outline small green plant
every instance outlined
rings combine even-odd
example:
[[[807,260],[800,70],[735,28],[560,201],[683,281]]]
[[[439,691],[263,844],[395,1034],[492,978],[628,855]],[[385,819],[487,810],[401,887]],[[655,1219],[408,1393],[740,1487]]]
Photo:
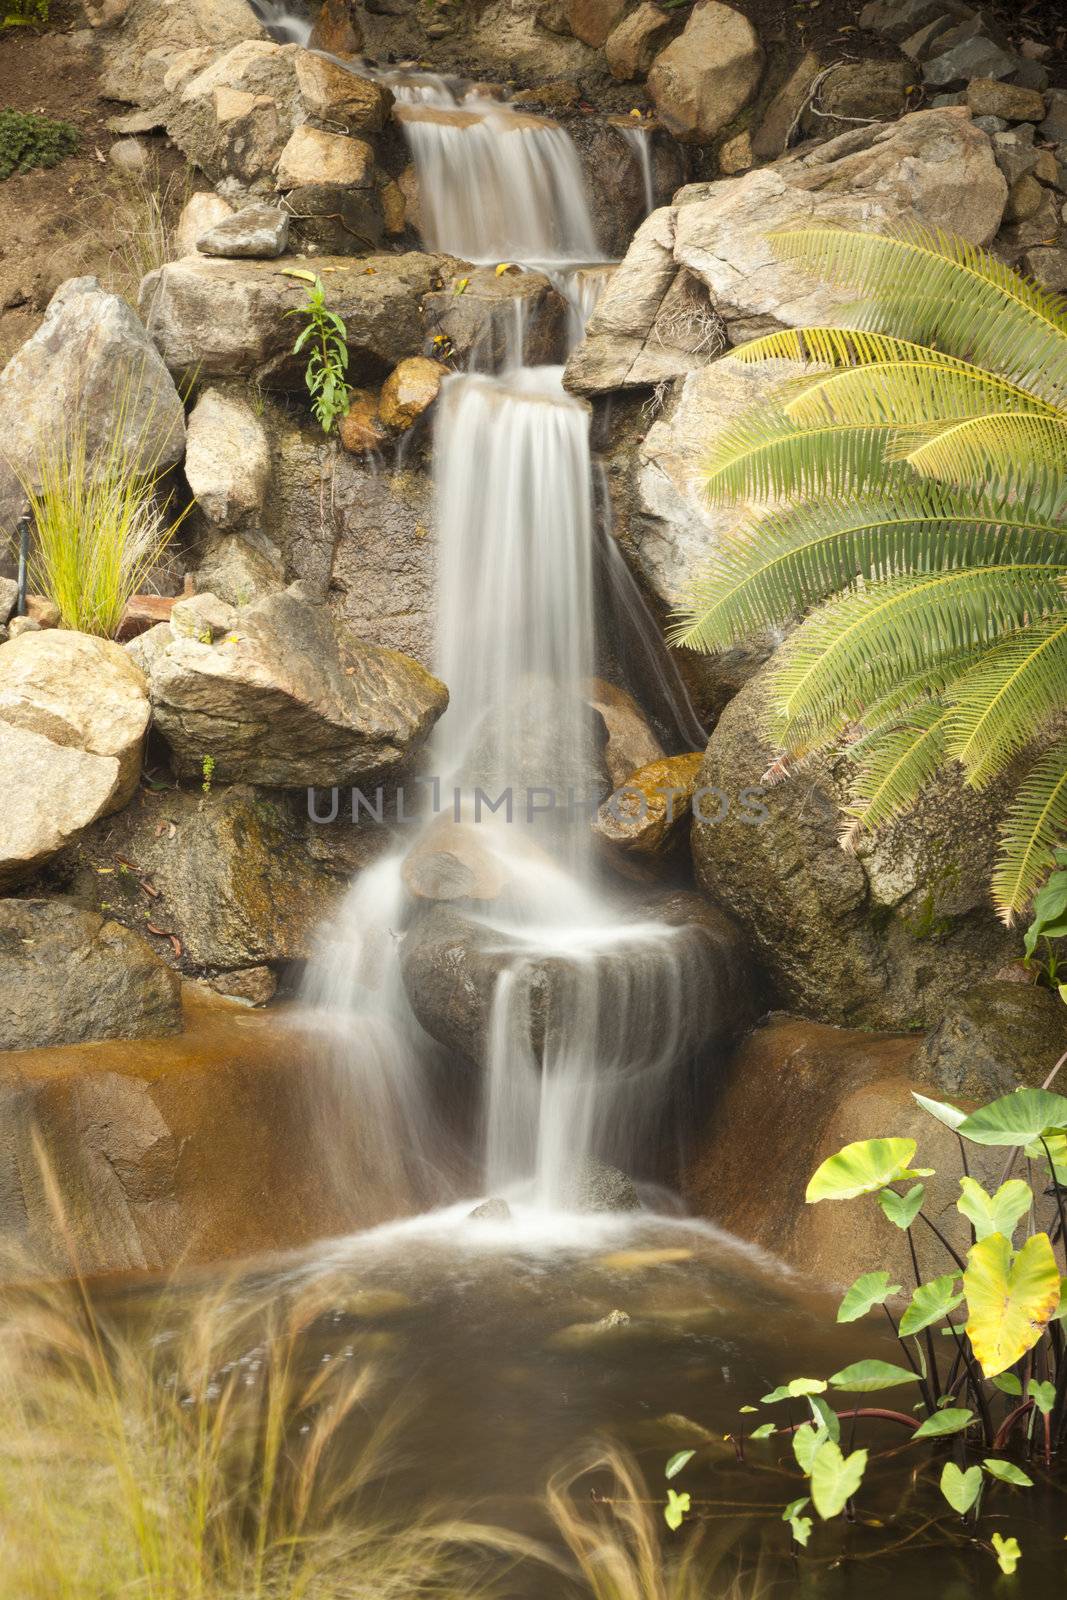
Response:
[[[49,19],[50,0],[0,0],[0,28],[30,25],[46,25]]]
[[[985,1493],[1033,1487],[1030,1475],[1006,1455],[1017,1444],[1048,1467],[1067,1433],[1067,1349],[1063,1335],[1067,1290],[1060,1257],[1067,1245],[1067,1098],[1049,1090],[1052,1074],[1042,1089],[1020,1089],[969,1114],[916,1093],[918,1105],[957,1135],[964,1163],[957,1208],[970,1226],[971,1247],[961,1254],[923,1207],[931,1169],[913,1167],[917,1146],[913,1138],[868,1139],[850,1144],[820,1164],[805,1190],[807,1203],[874,1201],[889,1222],[907,1236],[915,1287],[900,1315],[890,1306],[903,1292],[884,1269],[867,1271],[848,1289],[837,1312],[837,1323],[856,1323],[876,1312],[886,1316],[899,1343],[903,1364],[876,1358],[855,1361],[828,1376],[796,1377],[761,1397],[759,1407],[800,1406],[803,1421],[773,1419],[734,1436],[735,1450],[774,1440],[786,1442],[806,1483],[781,1513],[796,1546],[807,1547],[816,1525],[808,1507],[822,1523],[848,1513],[865,1479],[869,1449],[854,1447],[856,1430],[865,1420],[896,1425],[909,1435],[904,1448],[952,1443],[957,1460],[944,1463],[939,1485],[944,1502],[974,1530]],[[966,1144],[1010,1151],[999,1186],[991,1193],[967,1171]],[[944,1252],[946,1271],[931,1280],[921,1278],[913,1231],[919,1222]],[[1007,1574],[1023,1555],[1016,1539],[996,1533],[984,1546]],[[662,1515],[675,1528],[686,1515],[685,1497],[671,1489]],[[668,1480],[679,1474],[698,1451],[682,1450],[665,1465]],[[1037,1226],[1039,1197],[1052,1195],[1052,1223],[1047,1232]],[[1038,1185],[1010,1175],[1021,1153]],[[880,1398],[889,1389],[907,1392],[906,1410]],[[848,1397],[840,1410],[832,1403],[836,1395]],[[758,1406],[745,1405],[741,1412],[758,1415]]]
[[[1034,901],[1032,921],[1025,935],[1024,947],[1027,966],[1036,966],[1043,980],[1051,987],[1057,988],[1062,999],[1067,1003],[1067,983],[1061,982],[1058,975],[1064,963],[1058,942],[1067,937],[1067,849],[1059,848],[1053,852],[1057,870],[1052,873]],[[1044,947],[1044,960],[1036,955],[1039,940]]]
[[[298,269],[285,269],[287,275],[309,284],[305,304],[291,310],[285,315],[303,317],[306,323],[292,348],[294,355],[311,348],[304,378],[311,398],[313,412],[325,433],[330,433],[338,420],[348,412],[350,391],[346,379],[349,358],[345,322],[327,306],[325,287],[316,274]]]
[[[3,109],[0,113],[0,181],[35,168],[52,168],[77,149],[79,136],[73,125],[35,114]]]
[[[114,637],[131,596],[137,592],[187,514],[188,506],[170,518],[168,496],[160,496],[159,454],[163,443],[153,441],[151,414],[134,424],[136,389],[133,385],[121,403],[106,442],[96,450],[89,445],[85,419],[45,443],[22,483],[36,531],[30,554],[31,585],[59,607],[63,627],[109,638]]]
[[[202,789],[205,794],[210,794],[216,764],[214,757],[209,754],[204,756],[201,763],[202,773]]]

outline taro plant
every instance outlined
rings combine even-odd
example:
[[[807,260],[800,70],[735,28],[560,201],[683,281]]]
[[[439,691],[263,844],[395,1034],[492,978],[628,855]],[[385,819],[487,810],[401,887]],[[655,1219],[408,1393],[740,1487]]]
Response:
[[[892,237],[826,227],[777,233],[770,241],[781,260],[863,297],[842,326],[789,329],[758,338],[731,353],[744,364],[783,360],[806,364],[783,381],[777,399],[721,435],[705,468],[708,498],[745,506],[738,525],[691,584],[673,640],[698,650],[717,650],[810,612],[776,656],[769,679],[769,733],[790,757],[846,743],[855,761],[847,842],[908,810],[940,767],[957,762],[972,787],[1010,773],[1015,784],[992,886],[995,905],[1009,924],[1027,908],[1067,824],[1067,738],[1055,727],[1067,695],[1067,304],[968,242],[918,230]]]
[[[1045,1088],[1020,1090],[970,1113],[916,1094],[922,1108],[957,1134],[963,1160],[956,1206],[968,1225],[971,1245],[961,1253],[924,1208],[929,1168],[913,1167],[917,1146],[911,1138],[870,1139],[850,1144],[820,1164],[806,1188],[807,1203],[850,1202],[878,1205],[888,1222],[906,1234],[915,1283],[901,1312],[902,1289],[883,1268],[865,1272],[847,1291],[836,1314],[839,1324],[884,1316],[900,1346],[900,1362],[863,1358],[828,1376],[796,1377],[760,1398],[772,1417],[736,1440],[738,1445],[787,1440],[805,1483],[781,1513],[797,1546],[807,1547],[816,1524],[850,1511],[868,1469],[870,1441],[856,1447],[856,1430],[886,1423],[907,1434],[903,1445],[950,1449],[940,1474],[940,1493],[952,1512],[976,1525],[985,1494],[1002,1487],[1032,1488],[1031,1463],[1051,1464],[1054,1451],[1067,1439],[1067,1298],[1065,1216],[1067,1212],[1067,1098]],[[990,1190],[970,1174],[967,1144],[1008,1151],[1000,1183]],[[944,1256],[944,1272],[924,1279],[914,1236],[918,1224]],[[1022,1554],[1017,1540],[996,1532],[988,1546],[1004,1572],[1013,1571]],[[664,1514],[669,1526],[679,1526],[689,1508],[688,1497],[672,1487]],[[667,1464],[667,1478],[676,1478],[695,1453],[679,1451]],[[778,1420],[779,1407],[800,1406],[804,1420]],[[1043,1204],[1052,1212],[1047,1232],[1037,1225]],[[1029,1181],[1013,1174],[1021,1154],[1025,1158]],[[888,1391],[902,1392],[907,1398],[882,1401]]]
[[[309,284],[305,304],[289,311],[285,315],[305,318],[305,324],[292,348],[295,355],[308,351],[305,381],[311,400],[312,410],[324,433],[330,434],[338,420],[348,413],[350,393],[346,378],[349,358],[346,327],[342,318],[327,306],[325,286],[316,274],[300,269],[284,269],[287,275]]]
[[[1062,999],[1067,1003],[1067,983],[1061,981],[1059,976],[1064,964],[1059,942],[1067,937],[1067,849],[1059,848],[1054,851],[1054,860],[1057,868],[1034,899],[1032,921],[1026,932],[1024,943],[1025,960],[1028,966],[1036,966],[1049,985],[1057,988]],[[1039,945],[1044,954],[1038,956]]]

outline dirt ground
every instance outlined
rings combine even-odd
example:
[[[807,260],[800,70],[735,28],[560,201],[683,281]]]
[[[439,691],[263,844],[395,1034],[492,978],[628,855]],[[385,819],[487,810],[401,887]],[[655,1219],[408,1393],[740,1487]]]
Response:
[[[0,31],[0,107],[40,113],[72,124],[80,135],[78,152],[54,168],[14,176],[0,183],[0,367],[37,326],[44,308],[59,282],[78,274],[93,274],[120,292],[134,294],[156,219],[145,192],[165,191],[169,201],[164,210],[169,220],[180,206],[185,177],[185,161],[160,138],[146,140],[156,158],[153,170],[144,184],[119,172],[106,157],[117,135],[106,127],[107,120],[129,109],[101,99],[96,92],[95,45],[75,0],[54,0],[48,29],[17,28]]]

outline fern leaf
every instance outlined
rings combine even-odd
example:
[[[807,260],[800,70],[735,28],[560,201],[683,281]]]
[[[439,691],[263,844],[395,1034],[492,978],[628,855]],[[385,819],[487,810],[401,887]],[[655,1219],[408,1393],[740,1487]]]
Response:
[[[1062,607],[1062,583],[1067,567],[1007,565],[979,567],[880,584],[831,602],[812,615],[783,648],[772,671],[771,697],[783,744],[832,738],[846,719],[900,678],[971,646],[991,646],[1037,617],[1052,614]]]
[[[851,784],[851,803],[844,809],[852,820],[842,836],[842,844],[853,846],[861,832],[877,829],[910,809],[944,760],[945,737],[950,711],[936,699],[913,705],[906,718],[863,742],[862,751]],[[850,752],[854,759],[861,753],[855,746]]]
[[[856,319],[859,326],[874,331],[886,331],[924,345],[936,345],[951,354],[996,371],[1058,405],[1067,402],[1067,307],[1060,298],[1039,289],[990,253],[968,242],[916,227],[885,235],[828,227],[781,231],[770,236],[778,258],[806,268],[841,287],[861,291],[865,297]]]
[[[1032,739],[1036,730],[1053,715],[1067,707],[1067,610],[1063,610],[1007,639],[958,681],[951,692],[952,710],[948,748],[965,768],[969,782],[977,787],[992,778]]]
[[[1042,482],[1032,494],[1002,505],[985,496],[918,479],[900,471],[888,473],[880,495],[867,499],[827,500],[748,518],[720,545],[691,582],[669,634],[673,643],[700,650],[722,649],[755,632],[774,627],[860,579],[874,582],[919,573],[1016,562],[1057,564],[1067,559],[1067,530],[1050,512]]]
[[[889,425],[860,428],[828,421],[801,428],[781,412],[753,413],[718,437],[704,471],[704,488],[709,502],[750,499],[767,502],[798,496],[858,494],[870,489],[884,476],[884,449],[892,431]]]
[[[1001,851],[992,881],[994,903],[1003,921],[1009,926],[1028,908],[1035,892],[1054,862],[1053,852],[1067,834],[1067,739],[1063,739],[1038,760],[1021,785],[1001,829]]]
[[[918,473],[954,483],[987,481],[990,473],[1002,475],[1011,471],[1020,460],[1029,461],[1032,466],[1062,473],[1067,466],[1067,418],[1017,412],[1003,412],[967,418],[937,432],[933,437],[915,446],[902,441],[901,454]],[[897,449],[892,445],[886,449],[887,459],[897,458]]]
[[[904,428],[935,427],[942,423],[1006,412],[1030,413],[1067,424],[1067,413],[1062,416],[1021,388],[979,368],[922,356],[903,361],[874,364],[795,381],[796,394],[783,390],[780,398],[786,415],[801,426],[829,420],[856,426],[891,424]]]
[[[774,359],[835,368],[849,368],[908,360],[929,353],[927,347],[912,341],[858,327],[809,326],[795,329],[783,329],[738,345],[728,352],[731,358],[749,366]],[[955,358],[943,357],[948,362]]]

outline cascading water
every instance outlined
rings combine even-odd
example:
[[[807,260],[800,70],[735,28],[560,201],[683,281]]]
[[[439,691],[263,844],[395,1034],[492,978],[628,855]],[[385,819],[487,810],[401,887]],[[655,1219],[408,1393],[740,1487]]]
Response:
[[[700,997],[701,937],[618,906],[597,882],[589,817],[601,795],[594,720],[582,691],[595,669],[595,544],[588,408],[563,390],[562,368],[519,366],[520,337],[503,371],[454,374],[442,386],[435,431],[438,545],[437,670],[450,689],[450,704],[434,735],[432,771],[447,812],[499,866],[505,890],[489,910],[472,919],[487,954],[502,957],[485,1032],[483,1116],[485,1187],[550,1211],[574,1202],[576,1176],[590,1155],[631,1168],[645,1119],[654,1115],[673,1066],[695,1047],[709,1020]],[[415,160],[426,243],[475,262],[511,262],[551,272],[570,304],[575,329],[594,294],[580,269],[599,258],[577,153],[564,130],[430,78],[390,75]],[[338,924],[327,931],[307,979],[306,997],[330,1026],[344,1071],[355,1078],[382,1147],[400,1140],[408,1162],[426,1172],[435,1164],[433,1117],[426,1090],[438,1049],[422,1032],[405,997],[396,942],[404,912],[403,857],[398,852],[356,881]]]

